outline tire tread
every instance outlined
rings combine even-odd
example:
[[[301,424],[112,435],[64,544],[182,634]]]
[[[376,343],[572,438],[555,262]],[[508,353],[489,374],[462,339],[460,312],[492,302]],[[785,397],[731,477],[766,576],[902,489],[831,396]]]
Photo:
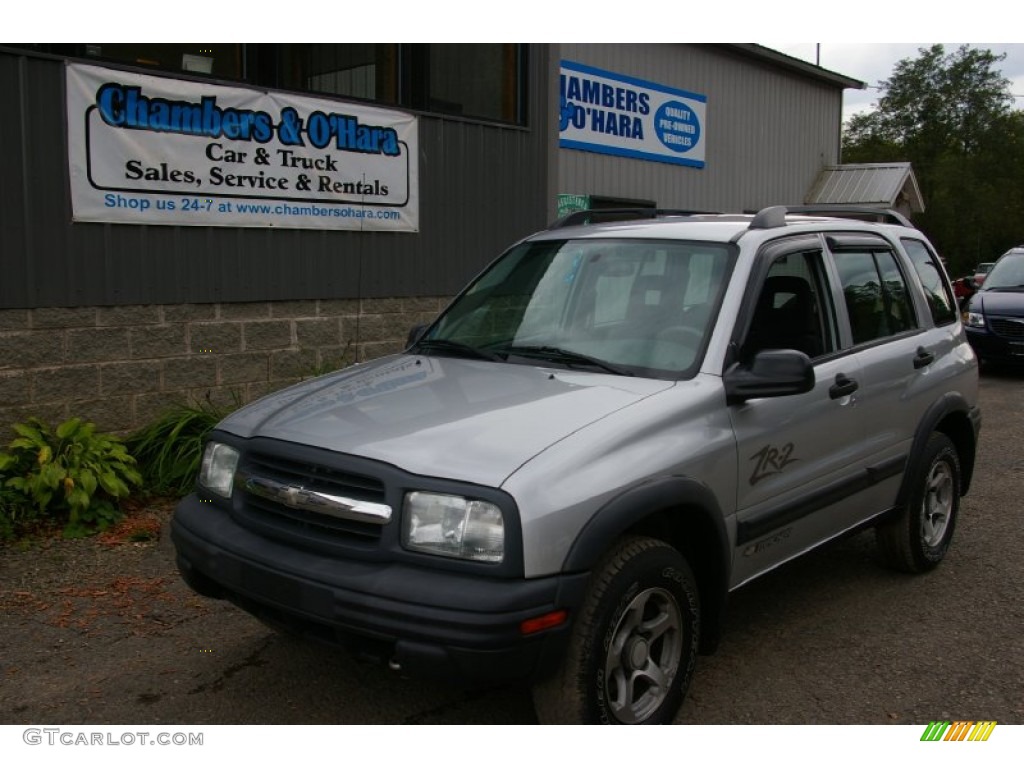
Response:
[[[896,516],[876,526],[876,542],[881,556],[885,563],[896,570],[913,574],[925,572],[935,567],[942,559],[929,559],[920,551],[918,511],[923,500],[922,496],[923,490],[922,482],[938,458],[947,452],[951,461],[955,479],[954,504],[948,532],[943,546],[947,548],[954,531],[959,509],[959,496],[961,483],[959,458],[955,446],[946,434],[934,431],[929,437],[924,450],[925,460],[918,475],[913,478],[914,485],[906,503]]]
[[[616,579],[628,566],[647,553],[661,549],[670,552],[685,570],[692,585],[694,580],[689,567],[676,550],[665,542],[655,538],[639,536],[627,536],[620,539],[605,555],[593,570],[587,594],[571,632],[571,638],[565,659],[557,672],[550,677],[536,683],[533,687],[533,700],[539,722],[546,724],[578,724],[596,721],[586,696],[587,685],[586,674],[591,658],[592,644],[588,641],[597,631],[598,614],[605,608],[604,599],[612,588]],[[685,676],[687,671],[681,669],[678,675]],[[684,693],[688,679],[683,686]]]

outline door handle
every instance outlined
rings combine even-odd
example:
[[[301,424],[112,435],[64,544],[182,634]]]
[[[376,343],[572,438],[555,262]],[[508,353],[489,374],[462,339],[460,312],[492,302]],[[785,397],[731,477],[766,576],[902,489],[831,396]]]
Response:
[[[835,383],[829,388],[829,395],[831,399],[838,399],[850,395],[858,389],[859,385],[857,381],[848,377],[843,373],[838,373],[835,379]]]
[[[934,361],[935,357],[934,353],[928,351],[923,347],[918,347],[913,362],[914,368],[919,369],[931,364]]]

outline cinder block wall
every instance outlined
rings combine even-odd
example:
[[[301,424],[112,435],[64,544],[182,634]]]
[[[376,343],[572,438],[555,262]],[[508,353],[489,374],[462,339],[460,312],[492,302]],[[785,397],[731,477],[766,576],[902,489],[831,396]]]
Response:
[[[246,402],[315,374],[402,350],[411,327],[433,320],[448,301],[445,297],[399,299],[327,300],[211,304],[21,309],[0,309],[0,446],[11,438],[10,425],[33,415],[53,424],[75,416],[95,422],[100,430],[126,433],[148,423],[174,403],[206,399],[219,404]]]

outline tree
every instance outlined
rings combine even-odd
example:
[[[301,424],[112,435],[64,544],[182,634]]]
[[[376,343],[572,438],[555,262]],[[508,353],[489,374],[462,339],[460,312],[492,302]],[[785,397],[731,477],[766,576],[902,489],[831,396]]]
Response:
[[[843,128],[843,162],[911,161],[927,208],[914,222],[926,232],[959,275],[966,272],[978,261],[991,261],[1008,247],[1024,241],[1024,132],[1023,114],[1014,110],[1009,81],[995,67],[1005,58],[990,51],[962,46],[948,55],[941,43],[919,50],[918,58],[898,61],[890,78],[877,84],[883,93],[874,111],[854,115]]]

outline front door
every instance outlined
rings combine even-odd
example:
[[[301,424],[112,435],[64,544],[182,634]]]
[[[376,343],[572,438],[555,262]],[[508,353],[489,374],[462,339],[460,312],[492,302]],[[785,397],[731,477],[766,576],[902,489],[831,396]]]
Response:
[[[860,353],[844,348],[836,305],[838,295],[821,248],[804,247],[769,255],[770,264],[755,291],[756,305],[741,345],[741,356],[772,348],[797,349],[806,353],[814,365],[815,385],[810,392],[793,396],[754,399],[730,407],[738,452],[736,549],[733,566],[733,588],[857,523],[863,514],[856,495],[863,490],[870,451],[857,392],[863,375]]]

